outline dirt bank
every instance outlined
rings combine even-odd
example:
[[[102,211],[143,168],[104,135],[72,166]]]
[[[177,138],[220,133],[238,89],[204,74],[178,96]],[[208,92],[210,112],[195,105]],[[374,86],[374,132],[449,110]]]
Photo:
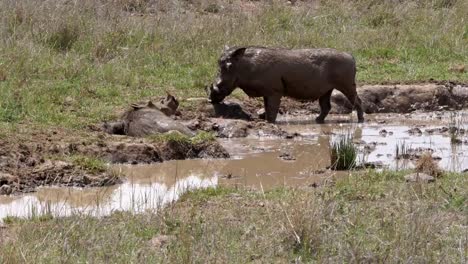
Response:
[[[366,113],[410,113],[416,111],[458,110],[468,107],[468,84],[449,82],[437,82],[424,84],[394,84],[364,85],[358,88],[358,92],[363,104],[363,107]],[[283,97],[280,108],[280,113],[287,113],[291,115],[301,115],[320,112],[318,102],[299,101]],[[188,108],[183,110],[183,119],[192,119],[203,115],[207,117],[216,117],[218,116],[208,102],[201,100]],[[258,117],[258,113],[263,107],[263,98],[250,98],[236,99],[232,96],[226,99],[226,101],[240,103],[244,112],[242,115],[248,115],[255,118]],[[340,92],[335,90],[332,96],[332,107],[331,114],[346,114],[352,111],[351,105],[345,97]]]
[[[17,135],[0,139],[0,194],[7,194],[33,191],[39,185],[55,185],[83,187],[88,186],[102,186],[116,184],[122,180],[116,175],[110,174],[106,168],[106,163],[121,163],[136,164],[158,162],[176,159],[209,158],[228,158],[229,154],[220,144],[211,138],[193,140],[186,136],[180,137],[133,137],[107,134],[98,129],[77,135],[77,131],[69,131],[46,129],[39,131],[23,131]],[[212,131],[219,138],[246,137],[269,137],[292,138],[298,134],[286,132],[279,126],[259,120],[257,111],[263,107],[262,100],[249,98],[236,100],[234,96],[228,99],[229,104],[216,108],[204,100],[199,100],[185,105],[178,116],[169,117],[194,131]],[[359,92],[367,113],[406,113],[416,111],[428,111],[450,109],[460,109],[468,107],[468,89],[466,85],[450,83],[433,83],[421,85],[412,84],[406,85],[376,85],[360,87]],[[315,113],[319,111],[317,102],[301,102],[285,98],[282,103],[281,113],[295,115]],[[352,108],[339,92],[333,95],[333,113],[349,113]],[[438,133],[438,131],[427,131],[427,133]]]
[[[25,138],[0,139],[0,194],[11,194],[34,191],[36,187],[44,185],[72,186],[77,187],[88,187],[112,185],[121,182],[120,176],[110,173],[107,169],[107,163],[124,163],[135,164],[161,162],[165,160],[199,158],[228,158],[229,154],[220,144],[213,140],[201,141],[196,142],[179,137],[153,139],[143,138],[134,138],[123,136],[112,136],[101,133],[95,133],[77,136],[61,131],[44,131],[46,132],[31,136],[29,140]]]

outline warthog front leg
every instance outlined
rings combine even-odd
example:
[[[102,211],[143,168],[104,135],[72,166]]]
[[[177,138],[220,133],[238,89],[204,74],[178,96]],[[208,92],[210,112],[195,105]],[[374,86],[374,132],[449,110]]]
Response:
[[[264,97],[265,117],[266,121],[270,123],[275,123],[276,119],[278,113],[281,100],[281,96],[280,96],[274,95],[276,96],[272,96]]]
[[[319,98],[320,112],[319,116],[316,118],[316,122],[320,124],[324,123],[324,120],[328,114],[331,109],[331,103],[330,101],[333,90],[330,90],[330,91],[323,95]]]

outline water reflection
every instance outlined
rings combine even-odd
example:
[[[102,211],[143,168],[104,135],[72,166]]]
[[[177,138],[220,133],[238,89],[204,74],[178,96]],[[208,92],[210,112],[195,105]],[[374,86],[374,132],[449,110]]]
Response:
[[[64,216],[80,214],[84,214],[98,216],[108,215],[114,211],[121,211],[142,212],[148,210],[156,210],[166,204],[176,200],[185,192],[190,189],[212,187],[217,185],[217,177],[200,178],[194,174],[179,180],[169,180],[161,182],[147,182],[143,184],[136,183],[131,180],[118,186],[102,188],[87,188],[83,189],[67,188],[40,188],[38,192],[18,197],[10,197],[0,196],[0,219],[10,216],[29,217],[46,214],[51,214],[55,216]],[[173,183],[168,185],[165,183]]]

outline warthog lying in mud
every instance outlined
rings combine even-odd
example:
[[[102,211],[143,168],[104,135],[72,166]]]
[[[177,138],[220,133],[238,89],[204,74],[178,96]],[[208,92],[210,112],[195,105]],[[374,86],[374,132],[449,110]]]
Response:
[[[357,111],[358,121],[363,123],[364,119],[361,101],[357,95],[355,82],[356,68],[355,60],[350,54],[332,49],[291,49],[256,47],[237,47],[233,48],[227,48],[219,59],[219,75],[216,82],[207,87],[209,98],[213,104],[218,104],[236,88],[241,88],[249,97],[264,97],[265,117],[268,122],[275,123],[282,96],[285,96],[301,100],[319,100],[321,112],[315,120],[319,123],[323,123],[331,108],[330,100],[333,89],[337,89],[344,94]]]
[[[111,134],[118,134],[139,137],[154,134],[163,133],[171,131],[177,131],[188,136],[192,136],[195,134],[178,121],[171,118],[170,116],[175,114],[179,104],[175,97],[167,93],[167,96],[154,104],[152,101],[131,105],[132,108],[123,114],[121,121],[103,124],[103,130]]]

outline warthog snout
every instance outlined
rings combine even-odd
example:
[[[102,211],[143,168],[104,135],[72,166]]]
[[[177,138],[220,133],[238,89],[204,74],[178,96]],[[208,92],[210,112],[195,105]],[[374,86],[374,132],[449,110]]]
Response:
[[[212,84],[208,86],[207,85],[206,90],[208,95],[208,99],[210,103],[214,104],[218,104],[222,102],[226,96],[221,93],[218,87],[218,86]]]

